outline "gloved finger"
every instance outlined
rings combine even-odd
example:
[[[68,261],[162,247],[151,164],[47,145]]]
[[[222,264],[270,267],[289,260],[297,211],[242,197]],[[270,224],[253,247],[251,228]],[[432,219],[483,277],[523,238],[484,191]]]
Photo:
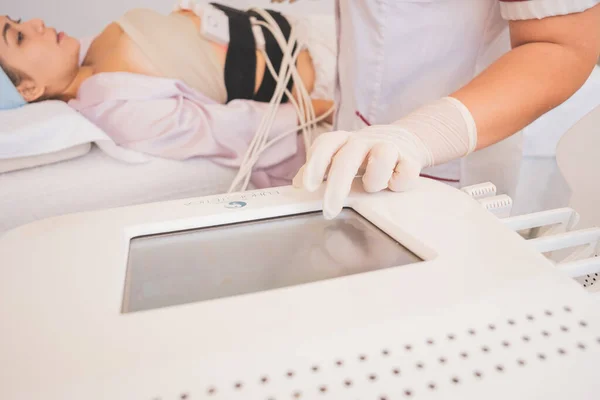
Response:
[[[396,166],[388,185],[391,190],[399,192],[408,190],[414,187],[415,184],[419,177],[422,167],[417,161],[409,157],[402,157]]]
[[[353,181],[359,169],[370,150],[369,146],[365,141],[353,140],[349,140],[337,153],[332,162],[327,181],[325,194],[323,211],[326,219],[332,219],[339,214],[351,189]]]
[[[305,166],[303,165],[293,179],[292,182],[293,187],[298,188],[298,189],[302,188],[303,182],[303,178],[304,174]]]
[[[377,192],[387,188],[398,161],[398,152],[395,148],[384,143],[379,143],[372,148],[369,154],[365,172],[362,179],[363,185],[365,190],[370,193]]]
[[[343,131],[336,131],[323,134],[317,138],[310,149],[307,163],[305,164],[303,176],[303,187],[310,192],[316,191],[323,181],[328,168],[335,155],[346,142],[350,133]]]

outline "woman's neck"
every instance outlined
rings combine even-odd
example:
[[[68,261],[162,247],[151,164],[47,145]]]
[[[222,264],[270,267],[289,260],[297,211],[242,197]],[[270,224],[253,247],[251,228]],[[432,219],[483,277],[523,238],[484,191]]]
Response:
[[[80,87],[83,82],[94,74],[94,69],[90,66],[81,66],[78,70],[75,76],[67,86],[64,90],[62,90],[59,96],[56,96],[61,100],[67,102],[72,99],[76,98]]]

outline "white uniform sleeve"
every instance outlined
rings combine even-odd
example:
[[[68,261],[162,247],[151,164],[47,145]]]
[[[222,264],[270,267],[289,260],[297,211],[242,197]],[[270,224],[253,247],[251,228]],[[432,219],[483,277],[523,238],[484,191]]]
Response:
[[[582,12],[600,3],[600,0],[500,0],[501,12],[504,19],[509,20],[541,19],[547,17],[563,15]]]

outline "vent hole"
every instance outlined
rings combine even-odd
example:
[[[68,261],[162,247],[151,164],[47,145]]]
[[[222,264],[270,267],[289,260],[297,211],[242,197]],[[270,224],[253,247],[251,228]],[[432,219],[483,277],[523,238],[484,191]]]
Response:
[[[551,334],[547,331],[542,331],[541,334],[545,337],[549,337],[550,335]]]
[[[412,349],[412,345],[408,344],[404,346],[404,347],[406,351],[411,351]]]
[[[439,359],[439,363],[441,364],[445,364],[447,361],[447,359],[443,357],[440,357]]]
[[[454,340],[455,340],[456,336],[453,334],[448,334],[447,337],[447,339],[451,341]]]
[[[515,325],[516,323],[514,320],[510,319],[506,322],[510,325]]]
[[[496,368],[497,371],[500,372],[504,372],[505,369],[504,366],[500,365],[497,365]]]
[[[322,393],[326,393],[327,391],[327,386],[321,386],[319,389],[320,392]]]
[[[545,354],[541,353],[538,354],[538,359],[542,360],[540,361],[545,361],[547,357],[546,356]]]
[[[302,394],[300,391],[297,391],[293,393],[293,397],[296,398],[301,398]]]
[[[352,381],[348,379],[349,380],[345,380],[344,382],[344,386],[347,387],[351,387],[352,385]]]
[[[291,370],[287,372],[286,375],[289,378],[293,378],[295,374],[294,371]]]
[[[367,356],[365,355],[360,355],[359,358],[360,361],[363,362],[367,360]]]
[[[579,325],[582,327],[586,327],[588,326],[587,322],[582,320],[582,321],[579,322]]]
[[[497,328],[496,327],[494,324],[490,324],[489,326],[488,324],[488,329],[492,331],[493,331]]]
[[[400,375],[401,372],[400,369],[396,368],[395,367],[392,371],[393,374],[397,376]]]
[[[464,352],[460,353],[460,355],[463,359],[467,359],[468,357],[468,353]]]
[[[262,376],[260,380],[260,381],[262,384],[266,384],[270,381],[269,380],[268,376]]]
[[[343,360],[337,360],[335,363],[337,367],[342,367],[344,364]],[[361,361],[363,361],[365,360],[361,358]]]
[[[561,331],[566,332],[570,331],[569,330],[569,328],[565,326],[562,326],[560,327]]]
[[[435,391],[437,387],[435,383],[433,382],[432,382],[428,384],[428,388],[433,391],[434,389]]]
[[[507,347],[506,348],[510,347],[510,342],[506,341],[503,341],[502,343],[503,347]]]
[[[313,373],[319,372],[320,369],[318,365],[313,365],[311,369]]]
[[[418,362],[416,365],[417,370],[418,369],[422,369],[424,368],[424,364],[422,362]]]
[[[517,360],[517,364],[520,366],[525,366],[526,362],[524,361],[526,360],[521,359]]]
[[[564,355],[566,354],[566,350],[562,348],[560,348],[559,347],[558,352],[560,355]]]
[[[586,348],[585,344],[584,344],[580,342],[580,343],[577,344],[577,347],[582,350],[585,350]]]
[[[435,343],[433,339],[429,339],[426,341],[427,345],[431,345],[430,346],[435,344]]]
[[[532,315],[527,315],[527,320],[532,321],[534,321],[534,316]]]
[[[407,397],[411,397],[413,394],[412,390],[407,389],[407,390],[404,391],[404,395]]]
[[[368,378],[371,382],[373,382],[377,380],[377,376],[374,374],[370,374]]]
[[[480,379],[480,377],[481,379],[483,375],[482,372],[478,371],[475,371],[474,374],[475,377]]]
[[[390,355],[390,351],[387,349],[383,349],[382,351],[382,355],[386,357]]]
[[[210,395],[214,395],[217,391],[215,387],[211,387],[207,389],[207,394]]]
[[[545,313],[546,316],[550,317],[554,314],[549,310],[546,310]]]
[[[385,396],[381,396],[380,395],[379,400],[387,400],[389,399]]]
[[[474,336],[476,335],[476,331],[473,329],[469,329],[468,332],[469,335]]]
[[[487,353],[491,352],[490,351],[489,347],[485,346],[484,346],[481,348],[482,352]]]
[[[460,383],[460,379],[459,378],[455,376],[455,377],[452,378],[452,383],[454,384],[458,384]]]
[[[234,384],[234,388],[237,390],[238,390],[242,389],[243,385],[243,383],[241,382],[237,382]]]
[[[569,306],[565,306],[564,309],[565,312],[570,312],[568,313],[572,312],[572,310]]]
[[[180,395],[180,399],[183,400],[184,400],[188,399],[188,395],[187,393],[183,393]]]

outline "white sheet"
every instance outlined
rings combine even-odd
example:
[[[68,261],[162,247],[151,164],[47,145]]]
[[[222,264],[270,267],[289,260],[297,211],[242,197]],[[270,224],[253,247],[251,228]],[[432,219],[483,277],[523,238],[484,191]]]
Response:
[[[183,162],[163,159],[153,159],[148,163],[133,165],[114,160],[94,145],[89,154],[79,158],[40,167],[0,174],[0,234],[15,227],[40,219],[69,213],[167,200],[194,197],[226,192],[235,175],[235,170],[217,165],[206,159],[191,159]]]
[[[82,144],[54,152],[32,156],[28,156],[9,159],[0,159],[0,173],[8,172],[50,164],[57,162],[63,161],[82,156],[88,153],[92,147],[92,143],[82,143]]]

